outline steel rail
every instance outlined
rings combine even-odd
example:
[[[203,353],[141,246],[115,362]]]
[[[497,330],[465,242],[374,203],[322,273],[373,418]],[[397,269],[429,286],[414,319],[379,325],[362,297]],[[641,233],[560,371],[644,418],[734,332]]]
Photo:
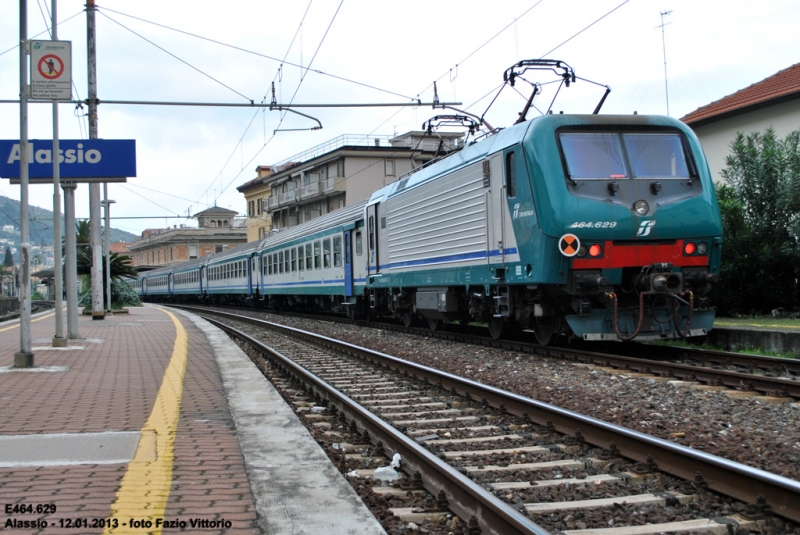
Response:
[[[757,504],[761,495],[775,514],[800,523],[800,482],[613,424],[422,365],[410,362],[376,351],[283,325],[248,317],[229,315],[237,320],[268,326],[293,333],[298,337],[374,362],[432,384],[516,415],[526,417],[541,426],[551,422],[559,432],[567,434],[580,433],[586,442],[607,449],[613,442],[623,456],[641,462],[646,462],[649,455],[660,470],[691,482],[699,472],[711,489],[750,504]]]
[[[739,390],[754,390],[773,395],[800,398],[800,381],[776,377],[771,377],[728,370],[720,370],[706,367],[621,356],[598,353],[590,353],[580,359],[586,362],[608,366],[616,363],[634,372],[649,373],[669,377],[679,378],[688,381],[697,381],[708,384],[718,384]]]
[[[315,389],[321,391],[322,396],[336,405],[338,410],[346,414],[350,420],[355,419],[368,430],[371,436],[383,442],[385,449],[401,454],[403,465],[421,473],[427,490],[434,495],[443,490],[448,497],[448,505],[453,512],[466,521],[473,516],[477,519],[483,533],[494,533],[500,535],[515,533],[541,535],[548,535],[548,532],[440,459],[423,447],[326,382],[285,356],[239,330],[205,316],[208,321],[233,336],[242,340],[260,352],[268,354],[283,367]],[[270,323],[250,318],[245,319],[257,323]],[[283,327],[276,324],[269,325]]]

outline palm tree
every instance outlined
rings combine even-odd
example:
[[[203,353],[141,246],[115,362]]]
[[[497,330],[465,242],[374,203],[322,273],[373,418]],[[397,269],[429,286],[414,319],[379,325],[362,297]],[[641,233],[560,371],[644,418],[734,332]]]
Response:
[[[91,275],[91,270],[93,258],[92,249],[90,242],[90,225],[89,220],[84,219],[76,221],[76,225],[77,275]],[[111,253],[110,258],[110,271],[112,280],[118,280],[124,278],[138,278],[138,273],[130,264],[130,257],[126,255],[120,255],[116,253]],[[102,256],[103,289],[107,287],[107,280],[105,256]]]

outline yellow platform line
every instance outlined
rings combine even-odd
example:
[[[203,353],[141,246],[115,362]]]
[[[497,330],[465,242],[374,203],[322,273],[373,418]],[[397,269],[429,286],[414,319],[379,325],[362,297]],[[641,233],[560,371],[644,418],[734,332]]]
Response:
[[[41,317],[34,319],[31,320],[31,323],[39,321],[55,316],[54,312]],[[0,329],[0,333],[3,332],[16,328],[20,327],[20,323],[17,323],[13,325],[2,329]]]
[[[103,533],[119,535],[125,533],[161,533],[161,529],[156,527],[156,519],[163,519],[171,487],[174,455],[173,448],[178,424],[188,352],[188,335],[176,316],[166,310],[158,309],[169,315],[176,327],[177,333],[172,356],[166,370],[152,411],[141,431],[141,437],[134,456],[116,494],[112,507],[109,526]],[[150,527],[143,529],[130,527],[131,519],[148,522]]]

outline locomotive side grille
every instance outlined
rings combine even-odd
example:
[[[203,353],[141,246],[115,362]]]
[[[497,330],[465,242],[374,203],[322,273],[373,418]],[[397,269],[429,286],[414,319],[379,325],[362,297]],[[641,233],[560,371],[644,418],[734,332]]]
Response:
[[[485,229],[486,215],[484,198],[485,192],[482,186],[482,175],[479,165],[474,165],[458,171],[454,180],[444,181],[433,181],[405,194],[402,203],[387,201],[387,242],[389,264],[425,261],[440,257],[454,257],[486,249]]]

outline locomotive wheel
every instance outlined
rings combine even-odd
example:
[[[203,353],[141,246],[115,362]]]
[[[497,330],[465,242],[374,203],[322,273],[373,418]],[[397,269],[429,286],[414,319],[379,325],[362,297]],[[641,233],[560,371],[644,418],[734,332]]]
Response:
[[[552,341],[555,329],[551,327],[541,325],[537,325],[534,330],[534,333],[537,343],[542,346],[547,346]]]
[[[436,331],[441,330],[442,326],[442,322],[438,319],[430,319],[430,318],[426,321],[428,321],[428,326],[431,331]]]
[[[492,338],[496,340],[501,338],[506,324],[505,320],[501,318],[492,318],[488,324],[490,334]]]
[[[407,328],[411,326],[413,321],[413,317],[411,313],[409,312],[403,312],[400,317],[401,320],[403,325]]]

